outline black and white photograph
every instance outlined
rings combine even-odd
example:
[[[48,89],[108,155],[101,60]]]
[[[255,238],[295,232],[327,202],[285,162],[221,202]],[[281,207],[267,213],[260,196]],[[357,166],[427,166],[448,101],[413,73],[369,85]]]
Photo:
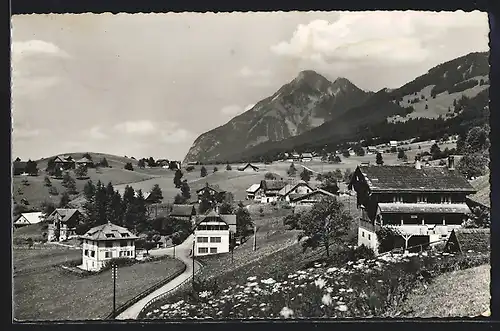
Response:
[[[14,322],[79,321],[271,320],[490,317],[490,79],[489,16],[484,11],[406,11],[308,11],[199,13],[37,14],[11,16],[12,216],[12,314]]]

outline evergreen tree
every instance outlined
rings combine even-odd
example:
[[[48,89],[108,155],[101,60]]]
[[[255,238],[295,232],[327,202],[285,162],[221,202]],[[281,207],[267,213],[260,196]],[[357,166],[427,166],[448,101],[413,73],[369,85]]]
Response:
[[[244,207],[242,203],[240,202],[236,211],[236,223],[237,227],[236,231],[236,235],[245,237],[246,236],[252,231],[253,223],[252,219],[248,210]]]
[[[156,162],[153,157],[150,157],[147,162],[149,167],[154,167],[156,166]]]
[[[213,197],[208,190],[204,190],[201,199],[198,209],[199,213],[203,214],[209,210],[214,208],[216,203],[213,198]]]
[[[163,199],[162,191],[159,185],[157,184],[155,184],[151,190],[150,194],[150,198],[153,203],[160,203]]]
[[[226,215],[227,214],[233,214],[234,210],[233,206],[229,203],[225,202],[224,203],[223,202],[219,208],[219,213],[222,214]]]
[[[397,158],[401,160],[402,158],[403,160],[406,155],[404,151],[405,150],[400,149],[398,152]]]
[[[101,159],[100,163],[99,163],[101,167],[103,167],[108,168],[109,166],[107,159],[105,157]]]
[[[85,199],[89,202],[93,202],[94,201],[94,197],[96,190],[96,188],[91,179],[85,185],[83,191]]]
[[[213,173],[217,172],[218,170],[218,168],[216,167],[213,168]]]
[[[174,204],[183,204],[187,201],[186,200],[182,195],[178,193],[174,198]]]
[[[202,177],[206,177],[207,175],[207,171],[205,167],[203,165],[200,170],[200,176]]]
[[[226,166],[226,170],[229,171],[233,170],[232,169],[231,165],[228,163]]]
[[[147,208],[144,196],[142,190],[138,190],[137,192],[137,196],[134,202],[136,215],[136,230],[137,228],[138,227],[145,226],[147,222]]]
[[[303,181],[308,182],[310,181],[311,175],[309,171],[305,168],[303,168],[303,170],[300,175],[300,177]]]
[[[44,185],[48,187],[51,187],[52,185],[52,184],[49,177],[47,176],[45,176],[44,179]]]
[[[95,216],[93,220],[94,225],[100,225],[105,224],[107,220],[106,217],[107,204],[108,204],[106,191],[106,187],[99,181],[98,181],[94,198],[94,210]]]
[[[379,151],[376,155],[376,164],[379,165],[383,165],[384,163],[382,154]]]
[[[37,163],[31,160],[28,160],[26,164],[26,171],[29,175],[33,176],[37,176],[39,171],[37,167]]]
[[[126,170],[133,171],[134,169],[132,163],[129,162],[125,164],[124,169]]]
[[[47,165],[46,172],[50,173],[54,171],[55,167],[55,158],[50,158],[48,161]]]
[[[288,170],[287,171],[288,176],[293,177],[295,176],[297,171],[294,165],[294,163],[291,163],[291,164]]]
[[[182,183],[181,188],[181,192],[182,196],[186,202],[187,201],[191,198],[190,188],[186,179]]]
[[[106,217],[107,221],[118,225],[122,225],[123,217],[123,206],[121,197],[119,193],[115,191],[108,198],[108,203],[106,211]]]
[[[138,167],[142,169],[145,168],[145,161],[143,158],[139,160],[138,163]]]
[[[67,208],[69,204],[70,200],[70,197],[68,193],[66,192],[64,192],[61,197],[60,200],[59,204],[59,208]]]
[[[183,174],[181,170],[179,169],[177,169],[175,173],[173,181],[176,188],[180,188],[182,184],[181,178],[183,177]]]
[[[79,165],[77,169],[75,169],[75,173],[78,179],[79,178],[85,178],[87,175],[88,171],[86,166],[82,164],[83,165]]]
[[[60,167],[55,167],[52,173],[55,178],[59,178],[63,177],[63,173]]]

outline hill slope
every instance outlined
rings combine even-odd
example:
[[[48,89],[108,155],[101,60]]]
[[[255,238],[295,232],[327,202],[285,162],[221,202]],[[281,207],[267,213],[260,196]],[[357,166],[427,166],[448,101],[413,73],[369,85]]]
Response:
[[[226,124],[201,135],[197,138],[185,158],[184,162],[195,161],[209,161],[217,159],[221,160],[233,154],[235,150],[244,150],[268,141],[280,141],[303,133],[343,114],[349,109],[363,103],[371,94],[358,88],[345,78],[339,78],[332,83],[322,76],[313,71],[301,71],[296,78],[282,87],[271,96],[257,103],[253,108],[231,120]]]
[[[386,131],[388,137],[396,139],[407,139],[415,136],[415,130],[411,130],[418,124],[422,130],[447,122],[456,123],[462,117],[483,116],[482,111],[488,108],[489,71],[488,52],[484,53],[472,53],[434,67],[425,74],[397,89],[393,90],[383,89],[372,95],[360,105],[348,109],[317,127],[307,131],[302,134],[283,140],[278,143],[270,141],[239,152],[235,152],[228,160],[250,159],[280,151],[300,150],[321,148],[326,144],[334,145],[344,141],[366,139],[380,136],[381,132]],[[478,113],[464,115],[465,109],[471,107]],[[465,96],[469,100],[459,100]]]

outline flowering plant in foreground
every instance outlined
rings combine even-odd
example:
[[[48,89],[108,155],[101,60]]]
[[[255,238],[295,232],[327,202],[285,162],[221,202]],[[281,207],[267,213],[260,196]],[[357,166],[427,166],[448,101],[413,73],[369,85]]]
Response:
[[[278,279],[268,278],[260,279],[256,276],[248,277],[246,283],[227,287],[215,296],[208,292],[200,292],[198,296],[204,299],[191,302],[183,300],[164,305],[146,314],[146,318],[164,319],[199,318],[229,319],[234,318],[274,318],[279,319],[317,317],[334,318],[381,316],[389,305],[398,303],[408,286],[423,280],[422,271],[428,269],[438,261],[453,258],[453,254],[440,253],[422,254],[398,255],[352,261],[342,265],[329,266],[324,263],[317,263],[309,268],[284,275]]]

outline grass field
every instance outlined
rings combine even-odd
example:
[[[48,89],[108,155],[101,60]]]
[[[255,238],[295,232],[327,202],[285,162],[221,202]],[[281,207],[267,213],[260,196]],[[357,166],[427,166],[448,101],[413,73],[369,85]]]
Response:
[[[42,224],[38,223],[39,224],[34,224],[21,227],[22,228],[13,229],[13,236],[14,240],[19,239],[26,239],[30,238],[34,241],[41,241],[45,239],[42,234],[44,233],[42,232],[47,232],[47,230],[44,230]]]
[[[449,317],[465,317],[478,316],[487,310],[490,305],[490,265],[483,265],[476,267],[452,272],[441,275],[435,278],[427,288],[420,287],[413,293],[409,297],[404,304],[404,308],[409,312],[403,317],[418,318],[440,317],[442,318]]]
[[[15,270],[14,280],[14,316],[16,320],[78,320],[102,318],[112,311],[112,284],[111,271],[106,271],[100,274],[82,277],[56,267],[56,265],[81,258],[81,250],[53,249],[45,250],[14,250],[13,254]],[[167,257],[163,260],[136,264],[131,266],[123,267],[118,270],[116,302],[118,306],[124,303],[156,283],[166,278],[174,273],[182,267],[182,262]]]

